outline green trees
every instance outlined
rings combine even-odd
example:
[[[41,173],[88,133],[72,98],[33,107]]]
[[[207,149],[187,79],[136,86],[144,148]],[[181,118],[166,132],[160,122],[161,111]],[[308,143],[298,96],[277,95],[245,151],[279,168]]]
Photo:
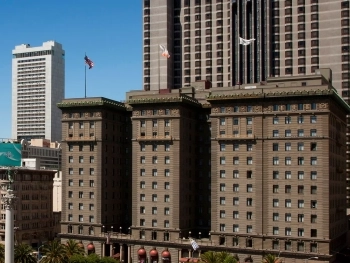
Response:
[[[2,244],[0,244],[0,263],[4,263],[5,259],[5,252],[4,245]]]
[[[270,254],[269,254],[265,256],[264,257],[262,263],[281,263],[281,259],[278,257],[274,255]]]
[[[201,260],[206,263],[238,263],[238,262],[230,253],[226,252],[218,252],[208,251],[201,255]]]
[[[68,262],[68,257],[66,253],[66,249],[65,245],[61,244],[59,240],[54,240],[44,244],[41,251],[44,256],[43,257],[40,262],[43,263],[64,263]]]
[[[84,255],[85,253],[84,249],[81,247],[80,247],[79,243],[74,240],[70,239],[70,241],[69,239],[65,245],[65,248],[67,256],[70,257],[74,255]]]
[[[17,245],[16,245],[14,249],[14,263],[36,263],[37,261],[36,257],[32,254],[33,250],[31,246],[27,244],[22,243]]]

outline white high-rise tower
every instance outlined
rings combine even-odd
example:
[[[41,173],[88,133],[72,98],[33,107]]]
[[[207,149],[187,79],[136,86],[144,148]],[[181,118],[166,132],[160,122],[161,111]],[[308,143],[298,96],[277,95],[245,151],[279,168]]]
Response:
[[[54,41],[43,42],[41,47],[32,47],[28,44],[23,44],[15,47],[12,52],[13,56],[12,63],[12,138],[32,140],[30,139],[49,139],[52,141],[61,141],[61,113],[56,104],[64,99],[65,83],[65,54],[61,44]]]

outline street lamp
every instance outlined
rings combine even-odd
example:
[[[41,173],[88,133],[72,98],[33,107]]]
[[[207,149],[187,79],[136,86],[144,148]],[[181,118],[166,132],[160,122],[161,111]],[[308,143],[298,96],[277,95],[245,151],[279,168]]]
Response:
[[[105,231],[105,226],[103,224],[102,229],[103,234]]]
[[[111,226],[111,231],[113,234],[113,226]]]
[[[305,259],[305,263],[309,261],[307,260],[314,259],[318,259],[318,257],[316,256],[314,257],[312,257]]]
[[[120,235],[122,232],[122,227],[120,225]]]

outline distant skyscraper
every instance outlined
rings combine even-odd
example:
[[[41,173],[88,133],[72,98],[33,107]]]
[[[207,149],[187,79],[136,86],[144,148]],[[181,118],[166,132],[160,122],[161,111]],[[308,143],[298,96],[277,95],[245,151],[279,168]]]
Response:
[[[48,139],[52,141],[61,141],[61,113],[56,104],[64,99],[65,83],[65,62],[64,58],[65,54],[61,44],[53,41],[43,42],[41,47],[32,47],[28,44],[23,44],[15,47],[12,52],[13,56],[12,63],[12,138],[17,139]]]
[[[144,90],[153,90],[183,87],[197,80],[210,80],[213,87],[233,86],[239,83],[254,83],[265,80],[270,76],[308,75],[314,72],[316,68],[331,68],[333,73],[333,85],[345,99],[349,98],[350,59],[349,42],[350,25],[349,20],[349,1],[339,0],[324,1],[314,0],[288,0],[284,1],[274,0],[177,0],[156,1],[144,0],[143,16],[144,62]],[[159,44],[166,46],[171,56],[168,60],[160,56]],[[249,46],[239,45],[239,37],[246,39],[256,39]]]

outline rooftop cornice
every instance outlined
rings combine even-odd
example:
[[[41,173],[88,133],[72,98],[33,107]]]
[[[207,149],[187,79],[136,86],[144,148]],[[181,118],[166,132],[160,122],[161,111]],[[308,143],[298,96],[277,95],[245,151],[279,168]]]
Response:
[[[102,106],[115,108],[119,109],[126,110],[126,108],[125,104],[120,102],[101,97],[102,98],[91,98],[71,99],[67,99],[57,104],[58,108],[62,108],[81,107],[91,107]]]
[[[130,99],[126,102],[131,105],[140,104],[160,103],[186,103],[198,106],[202,105],[197,101],[197,100],[193,98],[183,94],[179,94],[181,95],[176,95],[168,96],[170,95],[164,96],[160,95],[154,96],[141,97],[133,99]]]

